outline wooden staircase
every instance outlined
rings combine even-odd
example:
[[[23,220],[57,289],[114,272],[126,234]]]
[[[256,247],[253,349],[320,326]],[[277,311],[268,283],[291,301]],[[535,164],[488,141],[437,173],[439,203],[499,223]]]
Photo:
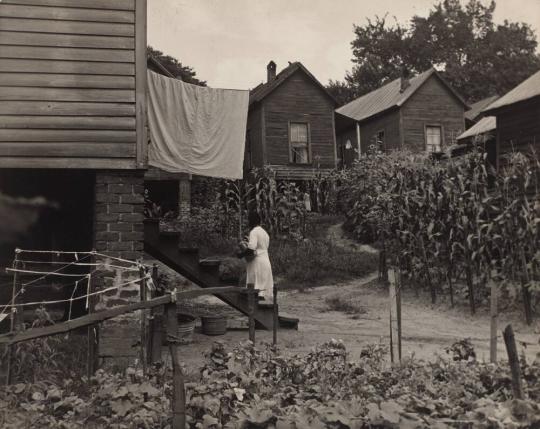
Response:
[[[147,219],[144,226],[144,251],[202,288],[233,286],[238,285],[220,280],[219,273],[220,260],[200,260],[198,249],[181,246],[179,242],[179,233],[160,231],[159,220]],[[271,330],[273,326],[273,304],[263,304],[257,303],[254,315],[257,328]],[[216,294],[215,296],[242,313],[248,316],[248,303],[247,294],[234,295]],[[280,327],[297,329],[298,319],[279,316]]]

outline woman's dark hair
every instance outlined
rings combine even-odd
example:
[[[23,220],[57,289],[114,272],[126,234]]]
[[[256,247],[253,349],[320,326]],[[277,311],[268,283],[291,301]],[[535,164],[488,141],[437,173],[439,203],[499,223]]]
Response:
[[[248,220],[249,228],[251,229],[261,224],[261,219],[258,213],[256,212],[250,212],[248,216]]]

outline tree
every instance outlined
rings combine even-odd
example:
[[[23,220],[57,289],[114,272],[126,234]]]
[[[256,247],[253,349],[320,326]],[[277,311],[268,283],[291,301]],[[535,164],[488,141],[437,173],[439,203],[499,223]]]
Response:
[[[535,72],[540,68],[540,56],[536,54],[537,42],[536,36],[528,24],[505,21],[497,26],[493,21],[493,13],[497,4],[493,0],[486,4],[478,0],[470,0],[464,5],[458,0],[442,0],[431,9],[427,17],[413,16],[409,24],[388,23],[388,15],[369,20],[365,26],[354,26],[355,39],[351,42],[354,67],[346,74],[344,82],[329,81],[328,89],[342,101],[348,101],[373,90],[398,77],[404,68],[411,73],[420,73],[433,66],[440,70],[444,78],[465,98],[472,102],[494,94],[504,94]]]
[[[192,67],[185,66],[179,61],[175,58],[149,46],[147,48],[147,55],[151,55],[156,59],[170,72],[176,77],[187,83],[203,86],[207,85],[206,81],[199,80],[196,76],[196,73]]]

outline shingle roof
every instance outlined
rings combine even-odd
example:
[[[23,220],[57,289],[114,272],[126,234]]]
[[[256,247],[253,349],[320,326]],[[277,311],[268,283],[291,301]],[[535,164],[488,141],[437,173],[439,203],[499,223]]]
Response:
[[[428,70],[410,79],[410,85],[401,93],[401,78],[396,79],[381,87],[352,101],[336,110],[337,113],[351,118],[357,121],[361,121],[395,107],[399,107],[423,85],[432,75],[436,75],[451,92],[463,105],[467,106],[463,99],[440,77],[434,68]]]
[[[496,129],[496,117],[492,116],[486,116],[488,117],[483,117],[480,121],[473,125],[473,126],[457,137],[457,140],[462,140],[469,137],[473,137]]]
[[[495,110],[518,102],[527,100],[540,95],[540,70],[527,79],[483,110],[484,113],[491,113]]]
[[[336,100],[318,80],[299,62],[291,63],[279,73],[277,74],[275,79],[269,82],[261,84],[251,90],[250,93],[249,106],[256,102],[260,101],[272,92],[298,70],[302,70],[332,101],[337,104]]]
[[[488,97],[478,101],[470,105],[470,110],[466,111],[464,115],[466,119],[472,121],[476,121],[481,114],[482,110],[499,98],[498,94]]]

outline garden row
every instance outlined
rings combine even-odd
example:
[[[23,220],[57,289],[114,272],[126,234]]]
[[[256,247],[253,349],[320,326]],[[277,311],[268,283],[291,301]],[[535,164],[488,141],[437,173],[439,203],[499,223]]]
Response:
[[[436,162],[429,158],[405,153],[376,154],[362,158],[353,169],[341,173],[339,190],[346,200],[347,226],[359,240],[380,242],[388,263],[399,268],[404,278],[411,280],[413,285],[429,290],[433,303],[441,292],[448,293],[453,304],[455,294],[463,288],[473,314],[480,300],[485,300],[493,284],[505,298],[520,298],[524,305],[527,320],[530,324],[535,300],[540,290],[539,276],[540,208],[540,162],[536,154],[513,154],[497,172],[489,167],[482,152],[478,151],[458,160]]]

